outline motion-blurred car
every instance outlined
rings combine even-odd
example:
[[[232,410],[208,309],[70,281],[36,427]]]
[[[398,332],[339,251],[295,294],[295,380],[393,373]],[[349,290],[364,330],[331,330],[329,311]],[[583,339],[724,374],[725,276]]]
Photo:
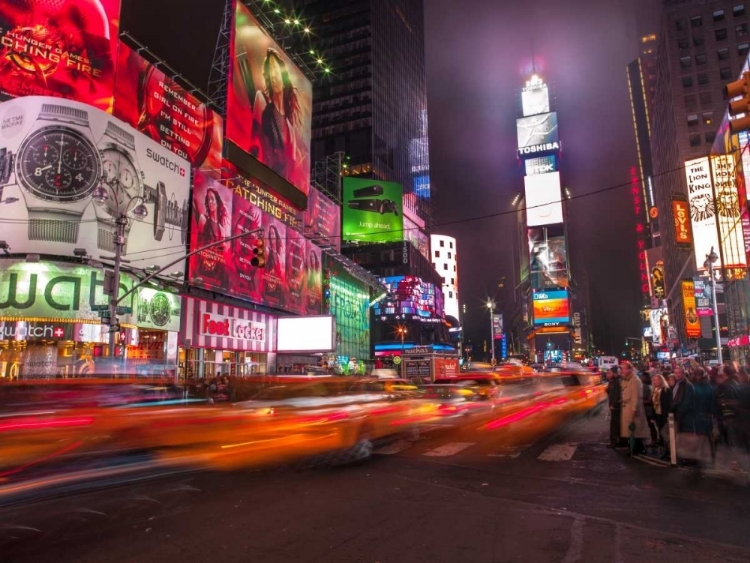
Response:
[[[485,395],[480,394],[476,388],[469,385],[452,382],[450,383],[438,383],[427,385],[421,388],[423,398],[425,402],[424,411],[430,414],[428,423],[449,426],[454,426],[460,424],[470,417],[488,415],[494,410],[494,403]]]

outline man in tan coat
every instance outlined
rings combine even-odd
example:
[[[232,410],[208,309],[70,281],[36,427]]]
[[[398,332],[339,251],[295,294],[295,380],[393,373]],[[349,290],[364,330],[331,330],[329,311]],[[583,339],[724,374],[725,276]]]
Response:
[[[631,434],[631,423],[635,426],[633,432],[635,443],[630,455],[637,455],[645,452],[644,439],[649,437],[650,433],[643,403],[643,386],[640,378],[636,376],[634,368],[630,362],[622,362],[621,367],[622,376],[621,383],[622,396],[621,425],[621,437],[629,441]]]

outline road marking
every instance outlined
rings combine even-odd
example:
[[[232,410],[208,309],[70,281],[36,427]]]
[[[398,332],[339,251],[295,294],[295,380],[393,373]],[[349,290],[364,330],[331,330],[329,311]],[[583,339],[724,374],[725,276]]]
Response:
[[[583,545],[583,528],[584,522],[583,518],[578,517],[573,520],[571,530],[571,539],[569,548],[564,558],[562,563],[574,563],[581,560]]]
[[[497,450],[496,452],[488,454],[488,457],[507,458],[514,459],[520,456],[523,450],[529,446],[517,446],[515,447],[503,447]]]
[[[556,444],[548,446],[538,457],[539,460],[544,461],[569,461],[574,454],[577,448],[577,444],[569,444]]]
[[[459,442],[454,443],[449,443],[437,448],[424,453],[425,456],[441,457],[450,456],[460,452],[476,444],[475,443]]]
[[[409,448],[414,444],[405,440],[399,440],[373,451],[373,454],[386,455],[393,455]]]

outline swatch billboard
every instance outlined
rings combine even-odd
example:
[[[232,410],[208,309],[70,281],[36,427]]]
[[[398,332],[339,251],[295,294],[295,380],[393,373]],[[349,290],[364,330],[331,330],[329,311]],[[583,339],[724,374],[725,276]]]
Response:
[[[345,177],[343,184],[343,224],[342,233],[345,240],[368,242],[386,242],[403,240],[403,190],[400,184],[369,179]]]
[[[221,117],[159,69],[150,63],[125,44],[119,44],[113,114],[169,150],[189,161],[194,168],[203,168],[219,174],[221,165],[223,134],[223,123]]]
[[[27,96],[42,96],[61,97],[82,102],[106,111],[111,111],[120,9],[120,0],[70,0],[66,1],[0,1],[0,92],[16,97]]]
[[[550,291],[537,291],[533,292],[533,311],[534,325],[539,326],[556,326],[562,324],[566,324],[570,322],[570,311],[568,294],[567,290],[552,290]]]
[[[164,266],[185,252],[191,169],[189,163],[113,116],[85,104],[59,98],[28,96],[0,103],[0,197],[5,203],[0,206],[0,238],[8,244],[13,253],[49,254],[73,257],[76,249],[83,249],[91,256],[110,255],[115,251],[116,219],[122,215],[127,217],[123,255],[134,267]],[[185,271],[182,262],[168,272]]]
[[[312,102],[312,84],[241,2],[235,0],[234,23],[230,52],[230,73],[227,98],[226,138],[285,179],[306,196],[310,190],[310,149]]]
[[[252,267],[253,250],[260,234],[251,234],[207,249],[190,258],[190,281],[194,284],[296,314],[317,314],[321,313],[322,287],[321,250],[287,222],[291,218],[280,213],[270,212],[265,200],[253,197],[250,190],[237,187],[231,189],[202,171],[196,171],[192,201],[191,250],[195,250],[233,235],[262,228],[265,243],[266,263],[264,268]]]

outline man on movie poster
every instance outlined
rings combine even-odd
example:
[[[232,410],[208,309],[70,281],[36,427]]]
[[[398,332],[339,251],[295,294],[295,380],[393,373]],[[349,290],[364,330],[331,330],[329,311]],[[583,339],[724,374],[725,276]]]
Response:
[[[62,97],[86,103],[107,111],[111,110],[114,78],[114,64],[118,33],[119,0],[27,0],[0,2],[0,90],[13,96],[42,95]]]

